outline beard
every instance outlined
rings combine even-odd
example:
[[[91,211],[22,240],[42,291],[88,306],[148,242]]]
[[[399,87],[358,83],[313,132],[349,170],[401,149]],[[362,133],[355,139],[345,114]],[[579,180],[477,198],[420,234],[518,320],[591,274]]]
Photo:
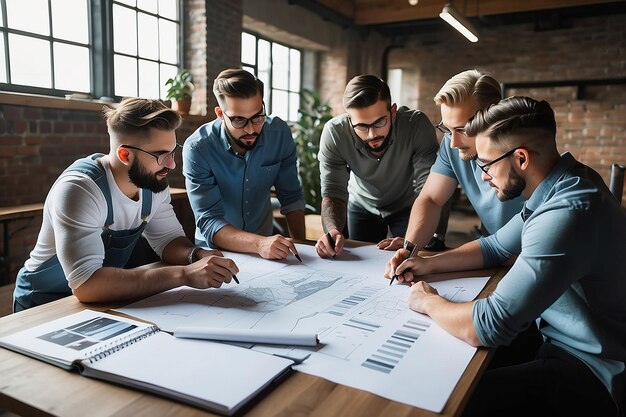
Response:
[[[475,149],[472,154],[468,149],[467,151],[465,150],[457,149],[459,153],[461,160],[466,161],[475,160],[477,157],[477,153]]]
[[[164,178],[159,180],[156,175],[166,173],[171,170],[168,168],[164,168],[156,173],[152,173],[144,169],[139,163],[137,159],[134,159],[128,173],[130,181],[139,188],[147,189],[154,193],[158,193],[166,189],[169,186],[167,178]]]
[[[526,186],[526,181],[520,176],[512,169],[510,175],[505,185],[501,188],[497,190],[497,196],[500,201],[506,201],[511,200],[521,195]]]
[[[257,145],[259,133],[255,132],[248,134],[243,135],[236,139],[229,130],[227,126],[224,126],[228,137],[232,142],[241,148],[247,151],[251,150]],[[243,139],[251,139],[253,136],[256,140],[251,144],[247,144]]]
[[[370,152],[380,152],[384,150],[391,144],[391,140],[393,125],[392,125],[386,137],[384,136],[377,136],[371,139],[363,140],[367,148]],[[376,147],[370,147],[369,143],[383,139],[382,143]]]

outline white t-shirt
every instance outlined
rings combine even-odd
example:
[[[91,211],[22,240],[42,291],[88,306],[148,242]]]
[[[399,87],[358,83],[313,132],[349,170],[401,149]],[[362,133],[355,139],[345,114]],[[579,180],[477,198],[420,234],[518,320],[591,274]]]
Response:
[[[60,177],[53,186],[46,199],[43,212],[43,220],[37,243],[25,265],[27,270],[34,271],[45,261],[57,254],[70,288],[75,289],[81,285],[96,271],[102,267],[105,253],[101,236],[107,216],[107,205],[103,193],[93,180],[86,175],[78,172],[70,172]],[[174,239],[185,235],[170,203],[170,193],[168,188],[162,192],[152,194],[152,208],[143,234],[159,257],[166,245]],[[142,198],[137,201],[132,200],[122,193],[115,182],[106,159],[100,159],[105,169],[111,194],[114,220],[110,230],[126,230],[138,227],[142,222],[141,216]]]

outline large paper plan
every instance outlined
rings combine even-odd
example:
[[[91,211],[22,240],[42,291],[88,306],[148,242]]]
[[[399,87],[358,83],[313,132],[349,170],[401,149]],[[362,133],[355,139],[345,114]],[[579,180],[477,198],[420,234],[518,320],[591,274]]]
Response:
[[[237,274],[241,284],[230,284],[218,289],[200,290],[184,287],[167,291],[117,310],[155,323],[162,329],[172,331],[181,326],[199,326],[306,332],[319,334],[321,345],[316,348],[255,345],[255,350],[301,359],[311,354],[297,369],[336,382],[372,392],[390,399],[437,412],[441,411],[462,373],[474,354],[476,349],[442,331],[430,318],[410,310],[406,302],[410,286],[398,284],[389,286],[389,281],[383,278],[385,263],[391,255],[372,246],[351,249],[338,260],[319,259],[311,246],[297,245],[303,264],[294,259],[279,262],[269,261],[251,255],[224,253],[236,261],[241,272]],[[468,301],[474,298],[484,286],[488,276],[436,282],[432,284],[447,299],[457,302]]]

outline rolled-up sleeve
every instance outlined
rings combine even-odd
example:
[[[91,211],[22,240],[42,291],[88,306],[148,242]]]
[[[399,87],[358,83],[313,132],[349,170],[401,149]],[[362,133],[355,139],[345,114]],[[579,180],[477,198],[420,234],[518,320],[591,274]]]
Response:
[[[521,252],[521,242],[524,223],[520,215],[515,215],[510,221],[494,234],[487,237],[480,238],[479,243],[483,257],[483,266],[486,268],[500,265],[512,256],[517,255]]]
[[[206,154],[209,150],[199,142],[201,129],[185,142],[183,149],[183,173],[185,177],[185,182],[190,204],[194,213],[196,226],[209,245],[213,242],[213,236],[228,223],[224,217],[225,211],[222,201],[220,190],[209,163],[210,158]]]

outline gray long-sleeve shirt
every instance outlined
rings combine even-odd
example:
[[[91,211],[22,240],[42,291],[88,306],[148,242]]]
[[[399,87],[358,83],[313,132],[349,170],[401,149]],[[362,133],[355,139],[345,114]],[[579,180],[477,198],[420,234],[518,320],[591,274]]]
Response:
[[[334,117],[325,126],[321,137],[318,157],[320,165],[322,196],[347,202],[349,195],[350,202],[374,214],[384,217],[411,206],[424,185],[436,156],[438,145],[433,126],[427,117],[419,111],[402,107],[397,110],[396,118],[390,133],[392,142],[382,157],[378,158],[371,155],[363,142],[358,137],[349,123],[347,114]]]

